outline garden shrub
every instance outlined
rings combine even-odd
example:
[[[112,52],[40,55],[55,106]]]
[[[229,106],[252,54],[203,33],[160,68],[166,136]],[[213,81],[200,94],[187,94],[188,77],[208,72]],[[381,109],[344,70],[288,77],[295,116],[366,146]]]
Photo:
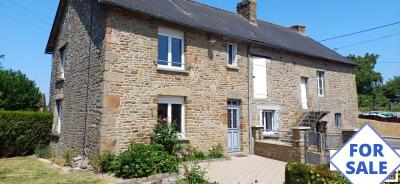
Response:
[[[316,167],[304,164],[297,162],[288,162],[285,169],[285,183],[288,184],[318,184],[322,183],[331,184],[346,184],[348,183],[346,179],[338,173],[336,172],[331,172],[329,169],[329,165],[327,165],[320,167]]]
[[[112,163],[111,171],[114,172],[117,177],[128,178],[136,178],[145,177],[156,174],[179,172],[179,163],[176,157],[171,155],[167,153],[162,145],[154,144],[131,144],[128,149],[117,156]]]
[[[207,159],[207,155],[203,152],[197,149],[196,147],[189,144],[185,144],[181,146],[180,154],[179,154],[181,161],[190,161],[203,160]]]
[[[210,159],[223,158],[224,156],[224,150],[221,144],[220,144],[213,146],[209,151],[208,156]]]
[[[176,150],[179,145],[179,141],[176,130],[173,125],[167,123],[159,120],[154,130],[154,134],[151,139],[153,144],[157,144],[162,145],[169,154],[174,154]]]
[[[14,111],[0,111],[0,157],[8,157],[12,156],[33,154],[38,145],[44,144],[45,145],[49,143],[52,124],[52,113],[36,112]]]
[[[47,145],[38,145],[34,151],[36,156],[40,158],[51,158],[52,156],[51,148]]]
[[[212,183],[206,180],[205,176],[206,172],[203,170],[202,170],[200,166],[196,164],[195,164],[193,165],[192,165],[190,169],[189,169],[187,165],[184,165],[184,178],[180,180],[177,181],[177,184],[217,184],[217,182],[212,182]]]
[[[99,172],[106,173],[112,173],[113,171],[113,161],[115,160],[116,156],[110,152],[106,152],[106,153],[99,155],[97,159],[97,164],[99,168],[98,167]]]
[[[64,156],[65,162],[65,166],[72,166],[73,157],[72,155],[72,151],[68,148],[64,150]]]

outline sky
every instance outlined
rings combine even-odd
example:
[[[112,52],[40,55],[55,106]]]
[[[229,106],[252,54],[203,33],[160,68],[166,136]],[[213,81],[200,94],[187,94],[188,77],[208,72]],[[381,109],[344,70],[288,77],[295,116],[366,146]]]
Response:
[[[396,22],[400,22],[400,0],[394,0],[280,0],[258,0],[258,18],[262,20],[288,27],[292,25],[307,25],[307,35],[315,39],[320,40]],[[48,98],[51,67],[51,55],[44,54],[44,51],[58,4],[58,0],[0,0],[0,54],[6,54],[5,59],[0,61],[3,67],[23,71],[30,79],[34,80],[40,89]],[[345,56],[350,54],[361,55],[368,53],[374,53],[380,55],[375,70],[381,73],[385,81],[394,76],[400,75],[400,23],[388,27],[322,43],[332,49],[380,38],[387,38],[351,47],[339,49],[336,51]],[[241,0],[198,0],[199,2],[230,11],[236,11],[236,3]]]

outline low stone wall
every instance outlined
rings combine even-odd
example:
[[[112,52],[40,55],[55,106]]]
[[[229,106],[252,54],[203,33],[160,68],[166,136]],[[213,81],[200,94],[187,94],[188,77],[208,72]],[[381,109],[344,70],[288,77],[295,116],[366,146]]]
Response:
[[[281,143],[277,142],[261,141],[255,141],[254,152],[255,155],[257,155],[268,158],[272,159],[286,162],[291,161],[301,161],[301,151],[299,147],[295,147],[290,144]]]

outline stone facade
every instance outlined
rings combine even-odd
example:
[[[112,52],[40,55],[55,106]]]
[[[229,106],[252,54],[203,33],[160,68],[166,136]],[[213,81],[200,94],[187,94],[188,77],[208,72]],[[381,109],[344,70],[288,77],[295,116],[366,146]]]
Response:
[[[102,50],[102,45],[105,35],[105,10],[95,1],[67,1],[66,10],[64,13],[56,45],[53,52],[53,56],[50,89],[50,110],[56,113],[56,100],[61,100],[63,111],[61,118],[61,133],[57,135],[55,130],[56,120],[54,117],[53,132],[55,139],[51,144],[56,154],[63,155],[65,149],[78,150],[82,153],[83,144],[87,145],[85,151],[89,154],[98,152],[99,136],[99,129],[101,121],[102,99],[102,86],[103,64],[104,62]],[[65,47],[66,61],[63,79],[61,72],[60,49]]]
[[[50,107],[55,107],[55,100],[62,99],[63,109],[61,133],[57,142],[51,143],[59,155],[65,148],[82,148],[85,144],[85,151],[90,155],[107,150],[119,152],[125,149],[131,142],[142,143],[149,143],[157,118],[158,96],[177,96],[184,97],[185,107],[185,139],[205,152],[217,143],[227,147],[227,99],[240,100],[240,148],[243,153],[249,154],[249,124],[253,126],[259,125],[259,110],[269,107],[276,107],[279,118],[279,128],[286,131],[297,124],[303,112],[300,102],[300,77],[308,77],[308,99],[313,108],[331,112],[327,117],[330,131],[337,131],[341,128],[352,128],[357,120],[357,101],[354,70],[352,66],[259,46],[255,46],[230,38],[184,27],[114,7],[99,6],[96,1],[69,1],[54,52],[52,74]],[[156,66],[158,55],[158,26],[169,27],[184,32],[184,48],[185,70],[180,71],[162,69]],[[271,58],[267,64],[267,99],[254,99],[252,92],[251,67],[248,50],[253,54]],[[326,85],[326,97],[317,97],[316,70],[325,71]],[[237,44],[237,67],[227,67],[227,45],[232,42]],[[57,50],[65,45],[67,49],[67,63],[64,81],[59,78],[60,58]],[[334,113],[341,113],[343,118],[343,127],[334,127]],[[251,110],[251,122],[249,123],[249,106]]]

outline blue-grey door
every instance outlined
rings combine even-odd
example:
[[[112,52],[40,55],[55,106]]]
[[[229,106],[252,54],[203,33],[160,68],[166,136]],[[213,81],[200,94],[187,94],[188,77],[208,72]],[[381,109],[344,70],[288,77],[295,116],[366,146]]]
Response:
[[[227,121],[228,129],[228,152],[239,152],[240,150],[240,130],[239,132],[240,126],[240,116],[239,109],[240,111],[240,106],[228,106],[228,123]]]

